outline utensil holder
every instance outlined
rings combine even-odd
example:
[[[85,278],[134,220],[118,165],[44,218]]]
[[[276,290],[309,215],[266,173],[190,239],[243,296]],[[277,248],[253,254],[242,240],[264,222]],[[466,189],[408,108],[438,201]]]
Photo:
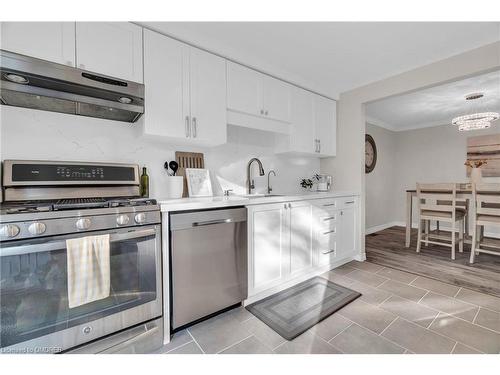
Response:
[[[177,198],[182,198],[183,194],[184,186],[184,177],[182,176],[170,176],[168,177],[167,178],[167,197],[170,198],[176,199]]]

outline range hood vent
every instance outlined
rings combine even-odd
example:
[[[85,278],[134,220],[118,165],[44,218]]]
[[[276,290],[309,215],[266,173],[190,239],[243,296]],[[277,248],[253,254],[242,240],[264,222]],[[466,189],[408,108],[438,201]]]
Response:
[[[84,116],[127,122],[135,122],[144,112],[144,85],[137,83],[96,74],[83,70],[34,58],[0,50],[0,104]]]

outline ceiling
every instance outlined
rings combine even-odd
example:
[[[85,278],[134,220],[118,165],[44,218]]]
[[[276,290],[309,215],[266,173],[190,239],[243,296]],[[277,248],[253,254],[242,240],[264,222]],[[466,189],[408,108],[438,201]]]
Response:
[[[141,25],[208,50],[331,97],[337,98],[339,93],[410,70],[495,41],[500,40],[500,23],[458,22],[431,23],[427,22],[384,23],[380,22],[142,22]]]
[[[366,104],[366,111],[367,121],[375,125],[381,126],[391,130],[400,131],[441,125],[450,124],[453,117],[469,113],[474,107],[480,111],[493,111],[500,112],[500,71],[489,73],[407,94],[397,96]],[[483,92],[485,96],[474,104],[465,101],[465,95],[477,92]]]

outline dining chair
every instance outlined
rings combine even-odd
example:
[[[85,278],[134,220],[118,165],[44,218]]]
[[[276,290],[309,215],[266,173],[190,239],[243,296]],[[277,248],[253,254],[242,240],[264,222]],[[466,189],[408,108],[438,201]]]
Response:
[[[496,243],[490,241],[486,243],[484,236],[484,225],[500,227],[500,183],[489,183],[487,184],[473,184],[473,231],[471,252],[470,259],[470,263],[473,264],[476,256],[480,253],[485,253],[495,255],[500,255],[500,246]]]
[[[416,253],[420,252],[422,243],[450,247],[451,249],[451,259],[455,261],[455,256],[456,244],[459,243],[459,251],[463,253],[464,235],[464,223],[466,210],[457,206],[457,189],[458,185],[453,183],[441,183],[427,184],[417,183],[417,195],[419,219],[417,245]],[[431,221],[447,222],[451,224],[451,236],[446,236],[438,234],[432,234],[429,229]],[[458,228],[458,241],[456,234]]]
[[[466,238],[468,238],[469,234],[469,206],[470,202],[469,199],[460,199],[462,200],[457,199],[456,206],[457,206],[457,210],[463,210],[464,212],[464,233]],[[436,232],[440,234],[440,223],[438,219],[436,222]],[[438,204],[446,204],[451,205],[451,201],[444,201],[440,200]]]

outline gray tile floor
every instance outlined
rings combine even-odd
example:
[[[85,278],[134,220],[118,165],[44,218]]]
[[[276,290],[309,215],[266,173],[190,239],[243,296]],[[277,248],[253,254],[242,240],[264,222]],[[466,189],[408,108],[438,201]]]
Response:
[[[500,298],[494,297],[371,263],[354,261],[321,276],[334,282],[362,293],[362,297],[335,313],[292,341],[287,341],[243,308],[234,309],[175,334],[170,343],[156,353],[183,354],[221,353],[226,354],[317,353],[351,353],[356,354],[379,353],[389,354],[418,353],[466,354],[471,353],[500,353]]]

